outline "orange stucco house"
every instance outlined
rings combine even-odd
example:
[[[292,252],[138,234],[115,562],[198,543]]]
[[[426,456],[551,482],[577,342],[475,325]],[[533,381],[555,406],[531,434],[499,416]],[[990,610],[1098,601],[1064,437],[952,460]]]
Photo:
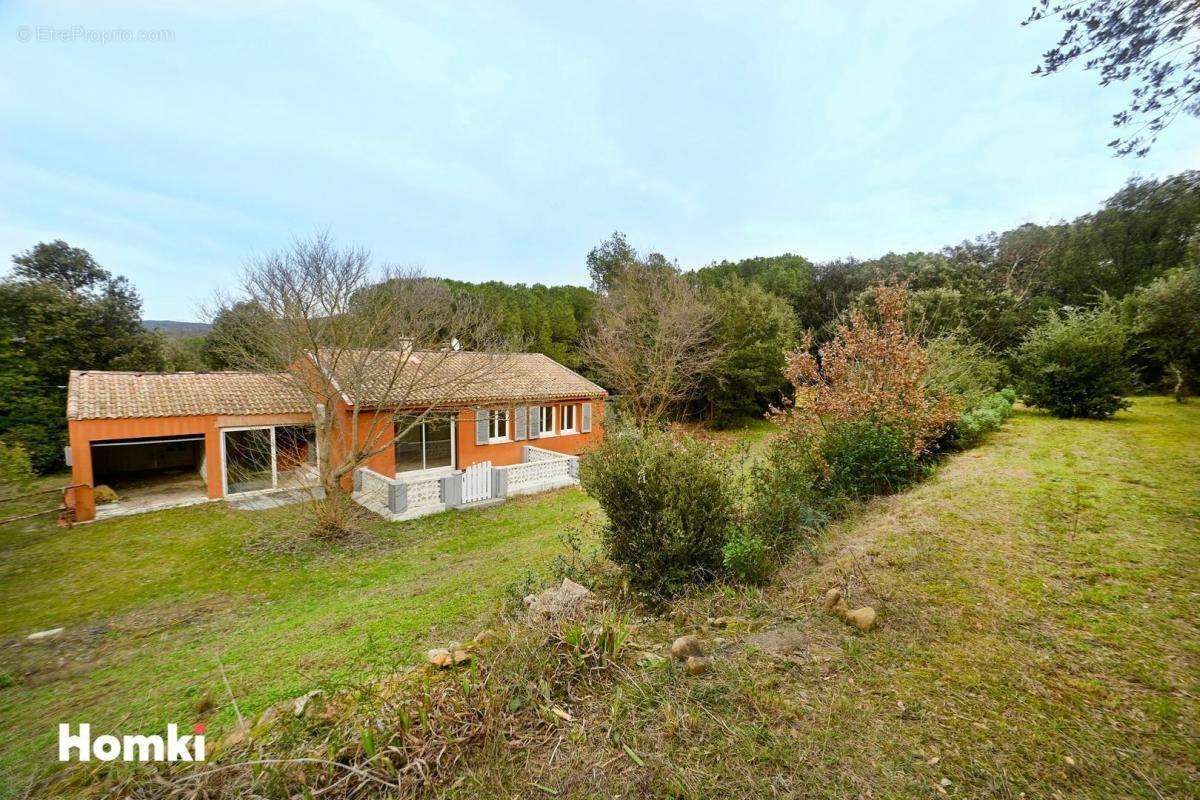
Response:
[[[386,477],[454,473],[485,461],[497,466],[520,464],[526,446],[574,456],[603,435],[604,389],[542,354],[485,354],[466,352],[428,353],[438,364],[416,384],[397,388],[399,371],[374,383],[357,372],[358,397],[345,390],[351,370],[361,370],[364,362],[335,364],[314,356],[304,367],[335,395],[315,408],[314,393],[300,390],[297,373],[207,372],[160,373],[72,371],[69,377],[67,411],[73,489],[66,499],[78,522],[97,517],[94,487],[104,484],[115,490],[125,508],[153,508],[278,491],[314,477],[318,445],[313,414],[341,414],[328,443],[331,452],[373,452],[364,466]],[[424,353],[372,352],[372,360],[402,357],[417,365]],[[425,414],[425,418],[393,442],[406,416]],[[503,360],[500,368],[473,369],[482,359]],[[453,373],[457,382],[438,378]]]

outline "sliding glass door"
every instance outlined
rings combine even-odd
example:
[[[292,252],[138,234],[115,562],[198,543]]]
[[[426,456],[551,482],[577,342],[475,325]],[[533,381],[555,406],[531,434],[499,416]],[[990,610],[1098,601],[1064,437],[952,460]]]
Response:
[[[271,426],[256,428],[228,429],[223,431],[225,490],[227,495],[266,490],[274,488],[276,479],[275,471],[274,443]]]
[[[294,488],[313,484],[317,478],[315,429],[311,426],[282,425],[222,429],[222,448],[224,487],[226,496],[283,488]]]
[[[399,437],[395,445],[396,473],[441,468],[452,468],[454,464],[454,416],[450,414],[429,414],[420,422],[415,422],[412,417],[396,417],[397,431],[404,431]]]

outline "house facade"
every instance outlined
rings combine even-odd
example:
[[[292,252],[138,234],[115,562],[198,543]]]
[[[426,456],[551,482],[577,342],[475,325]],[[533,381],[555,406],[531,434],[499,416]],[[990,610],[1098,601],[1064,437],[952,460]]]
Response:
[[[448,475],[485,462],[498,466],[521,464],[525,447],[575,456],[603,435],[604,389],[541,354],[485,355],[465,352],[428,354],[426,361],[438,360],[420,386],[372,385],[370,380],[356,380],[357,394],[343,389],[355,364],[325,364],[319,356],[311,361],[338,397],[314,409],[313,393],[299,389],[296,370],[287,373],[215,372],[159,373],[72,371],[68,387],[69,457],[74,487],[66,498],[78,522],[97,517],[95,486],[112,487],[124,509],[148,510],[209,500],[239,498],[314,484],[319,443],[313,416],[332,408],[340,424],[319,426],[334,440],[326,443],[335,462],[349,452],[370,453],[362,466],[384,477]],[[473,361],[502,358],[502,365],[472,372]],[[415,364],[422,354],[396,354]],[[436,381],[454,371],[457,382]]]

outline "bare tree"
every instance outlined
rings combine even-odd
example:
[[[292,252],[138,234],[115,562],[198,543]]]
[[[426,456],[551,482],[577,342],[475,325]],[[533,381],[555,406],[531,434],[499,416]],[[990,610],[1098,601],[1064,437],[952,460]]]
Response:
[[[238,295],[219,302],[215,315],[224,315],[211,346],[230,367],[268,373],[278,379],[281,390],[301,395],[311,410],[316,443],[315,478],[320,491],[311,496],[319,529],[331,535],[348,529],[347,490],[354,471],[390,448],[433,412],[449,408],[474,381],[501,378],[509,363],[486,309],[470,299],[452,295],[446,284],[412,269],[374,268],[368,252],[360,248],[338,248],[324,233],[296,241],[288,248],[252,259],[246,266]],[[465,341],[475,352],[460,352],[457,346]]]
[[[700,390],[703,378],[721,355],[714,335],[719,315],[705,303],[698,289],[685,279],[678,269],[660,257],[648,261],[628,259],[620,272],[604,290],[596,306],[593,330],[583,339],[584,358],[602,381],[617,392],[621,406],[641,428],[655,424],[690,400]]]

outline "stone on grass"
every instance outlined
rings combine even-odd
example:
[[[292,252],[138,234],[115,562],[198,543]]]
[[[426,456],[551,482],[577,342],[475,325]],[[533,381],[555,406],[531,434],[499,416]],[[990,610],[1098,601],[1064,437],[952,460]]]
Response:
[[[313,690],[297,698],[293,702],[293,713],[295,717],[302,718],[310,716],[320,707],[324,693],[322,690]]]
[[[427,651],[427,660],[433,665],[440,668],[450,667],[454,662],[453,653],[447,648],[434,648]]]
[[[29,640],[38,640],[52,637],[62,633],[65,628],[59,627],[56,628],[40,631],[30,634],[26,638]]]
[[[698,675],[706,673],[711,668],[711,658],[704,656],[690,656],[685,663],[684,669],[687,674],[692,675]]]
[[[471,654],[457,642],[452,642],[449,647],[432,649],[427,652],[427,661],[438,668],[445,668],[465,663],[471,660]]]
[[[863,631],[870,631],[876,626],[877,616],[875,611],[872,607],[866,606],[849,612],[844,615],[844,619],[850,624]]]
[[[822,604],[823,608],[826,612],[833,613],[840,615],[844,614],[847,608],[842,591],[837,588],[831,588],[826,594]]]
[[[685,660],[692,656],[703,656],[703,648],[698,638],[693,635],[684,635],[675,639],[670,648],[671,655],[678,660]]]
[[[524,598],[524,603],[530,615],[537,618],[554,618],[570,614],[587,605],[593,599],[593,592],[566,577],[560,586],[549,588],[538,594],[531,594]]]

